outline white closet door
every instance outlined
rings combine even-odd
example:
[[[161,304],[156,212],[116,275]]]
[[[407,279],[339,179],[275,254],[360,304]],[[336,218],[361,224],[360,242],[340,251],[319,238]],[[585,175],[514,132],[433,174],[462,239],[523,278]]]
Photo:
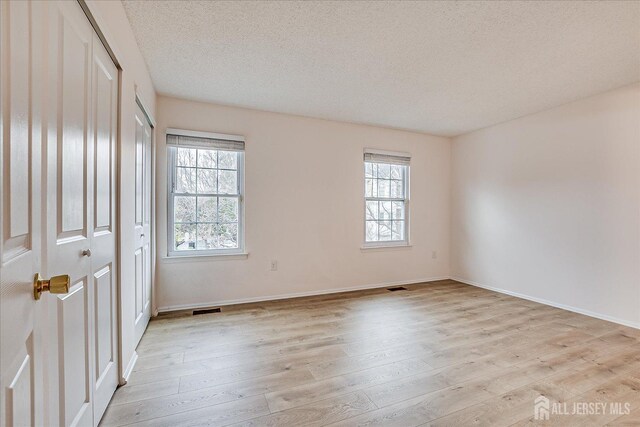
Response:
[[[41,159],[42,113],[41,108],[43,53],[37,41],[42,39],[42,9],[28,2],[4,2],[0,3],[0,142],[0,186],[2,193],[0,215],[0,271],[0,313],[2,318],[0,328],[0,426],[15,426],[44,425],[43,364],[45,358],[41,332],[36,328],[46,314],[44,302],[34,300],[32,284],[35,272],[41,272]]]
[[[135,180],[136,184],[135,199],[135,222],[134,233],[136,245],[134,250],[135,270],[135,342],[139,342],[149,322],[151,311],[151,190],[151,153],[151,127],[141,107],[138,104],[135,115],[136,131],[136,144],[135,159],[136,171]]]
[[[92,114],[90,144],[94,148],[93,165],[93,217],[91,222],[91,267],[92,305],[91,310],[93,324],[94,356],[92,366],[94,371],[92,377],[94,389],[94,425],[98,424],[118,384],[117,303],[115,262],[116,246],[116,212],[115,208],[116,194],[116,168],[118,77],[117,70],[106,50],[96,35],[93,35],[92,86],[91,110]]]
[[[0,180],[2,188],[0,230],[1,293],[0,392],[0,425],[13,426],[47,425],[78,426],[97,425],[117,385],[118,379],[115,210],[118,85],[117,70],[77,2],[16,2],[0,2],[0,23],[1,145]],[[44,278],[68,274],[72,278],[68,294],[44,294],[36,301],[33,295],[33,277],[40,272]]]
[[[69,294],[46,296],[50,304],[52,346],[56,347],[50,358],[51,384],[50,395],[57,395],[58,404],[52,401],[52,421],[61,426],[85,426],[93,424],[92,392],[93,375],[91,346],[92,330],[91,306],[93,286],[90,257],[82,255],[91,248],[92,212],[93,174],[93,145],[90,138],[91,84],[93,29],[76,2],[50,2],[49,20],[49,86],[47,164],[47,203],[46,228],[47,276],[67,274],[71,277]]]
[[[71,276],[70,292],[64,295],[48,295],[52,344],[55,349],[50,358],[52,421],[60,425],[97,425],[117,385],[117,321],[115,255],[115,161],[117,94],[117,70],[104,50],[78,2],[49,2],[49,100],[48,109],[46,241],[47,275],[67,274]]]

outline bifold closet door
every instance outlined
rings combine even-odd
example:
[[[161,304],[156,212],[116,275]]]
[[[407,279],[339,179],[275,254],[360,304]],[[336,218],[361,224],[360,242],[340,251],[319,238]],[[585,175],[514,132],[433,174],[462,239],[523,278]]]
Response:
[[[33,294],[33,281],[36,273],[42,273],[41,184],[42,104],[43,58],[43,5],[16,1],[12,2],[2,1],[0,5],[0,116],[0,185],[2,189],[0,216],[0,261],[1,265],[0,282],[0,425],[13,426],[47,425],[44,416],[44,350],[41,325],[46,316],[43,301],[35,301]]]
[[[151,165],[152,155],[151,126],[142,108],[138,104],[135,115],[136,131],[136,142],[135,161],[136,169],[135,180],[136,184],[135,199],[135,225],[134,229],[135,243],[134,251],[135,271],[135,343],[139,342],[149,322],[151,313],[151,184]]]
[[[1,370],[0,425],[15,426],[46,425],[97,425],[117,385],[118,377],[116,273],[116,209],[116,144],[118,93],[118,75],[117,70],[78,3],[73,1],[4,1],[0,3],[1,111],[1,232],[1,330],[0,363]],[[58,275],[70,275],[69,292],[57,294],[46,292],[36,299],[33,292],[35,275],[40,273],[45,280]],[[63,292],[58,285],[50,291]]]
[[[92,160],[94,180],[92,229],[90,233],[92,239],[91,276],[93,291],[93,347],[95,352],[93,360],[94,414],[94,426],[99,422],[118,384],[117,274],[115,270],[116,254],[116,163],[118,88],[118,71],[95,32],[93,36],[92,75],[92,116],[90,141],[93,145],[95,154]]]
[[[116,272],[115,258],[116,248],[115,182],[118,79],[117,70],[78,3],[61,1],[49,3],[48,61],[48,113],[46,225],[46,256],[48,276],[67,274],[72,278],[68,294],[49,296],[50,337],[52,350],[49,361],[52,416],[59,425],[97,425],[117,385],[118,379]]]

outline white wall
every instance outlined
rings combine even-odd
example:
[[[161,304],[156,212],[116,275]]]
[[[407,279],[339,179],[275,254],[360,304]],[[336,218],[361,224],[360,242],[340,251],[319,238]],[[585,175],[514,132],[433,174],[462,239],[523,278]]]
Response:
[[[122,69],[120,75],[121,83],[119,120],[120,124],[120,181],[119,188],[120,194],[119,219],[122,232],[120,236],[120,281],[121,327],[122,340],[121,357],[123,370],[130,369],[135,359],[135,351],[136,343],[134,337],[135,307],[135,276],[133,231],[135,220],[134,202],[135,176],[135,125],[136,93],[141,99],[151,116],[155,117],[156,96],[151,79],[139,49],[122,5],[121,1],[100,1],[88,0],[87,4],[118,60]]]
[[[463,281],[545,301],[640,328],[640,83],[610,92],[455,138],[452,150],[452,207],[451,240],[452,276]]]
[[[331,291],[339,289],[407,281],[420,281],[449,276],[449,185],[450,139],[394,130],[193,102],[164,97],[158,97],[157,215],[158,259],[157,301],[159,309],[212,305],[232,301],[267,298],[288,294]],[[245,170],[245,206],[247,259],[200,258],[196,259],[166,259],[167,213],[165,131],[166,127],[244,135],[246,139]],[[362,251],[364,206],[363,149],[366,147],[408,152],[412,154],[411,175],[411,248]],[[278,260],[278,272],[270,272],[270,260]],[[432,251],[438,251],[438,259],[432,259]]]

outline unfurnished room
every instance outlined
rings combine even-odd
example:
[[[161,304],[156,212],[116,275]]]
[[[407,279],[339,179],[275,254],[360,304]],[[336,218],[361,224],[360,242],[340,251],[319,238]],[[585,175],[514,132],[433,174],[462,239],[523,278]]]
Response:
[[[640,1],[392,1],[0,0],[0,427],[373,426],[387,427],[640,426]]]

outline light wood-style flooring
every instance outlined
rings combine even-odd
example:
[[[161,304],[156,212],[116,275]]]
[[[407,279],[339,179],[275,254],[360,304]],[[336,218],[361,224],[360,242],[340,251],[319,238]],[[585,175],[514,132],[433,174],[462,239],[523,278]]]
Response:
[[[219,314],[162,316],[152,321],[138,349],[140,357],[127,385],[118,389],[102,421],[101,426],[307,426],[488,426],[553,425],[559,426],[640,425],[640,330],[626,327],[448,280],[408,286],[406,291],[372,290],[226,307]],[[592,415],[571,415],[551,414],[548,421],[534,420],[534,400],[542,395],[571,412],[577,408]]]

